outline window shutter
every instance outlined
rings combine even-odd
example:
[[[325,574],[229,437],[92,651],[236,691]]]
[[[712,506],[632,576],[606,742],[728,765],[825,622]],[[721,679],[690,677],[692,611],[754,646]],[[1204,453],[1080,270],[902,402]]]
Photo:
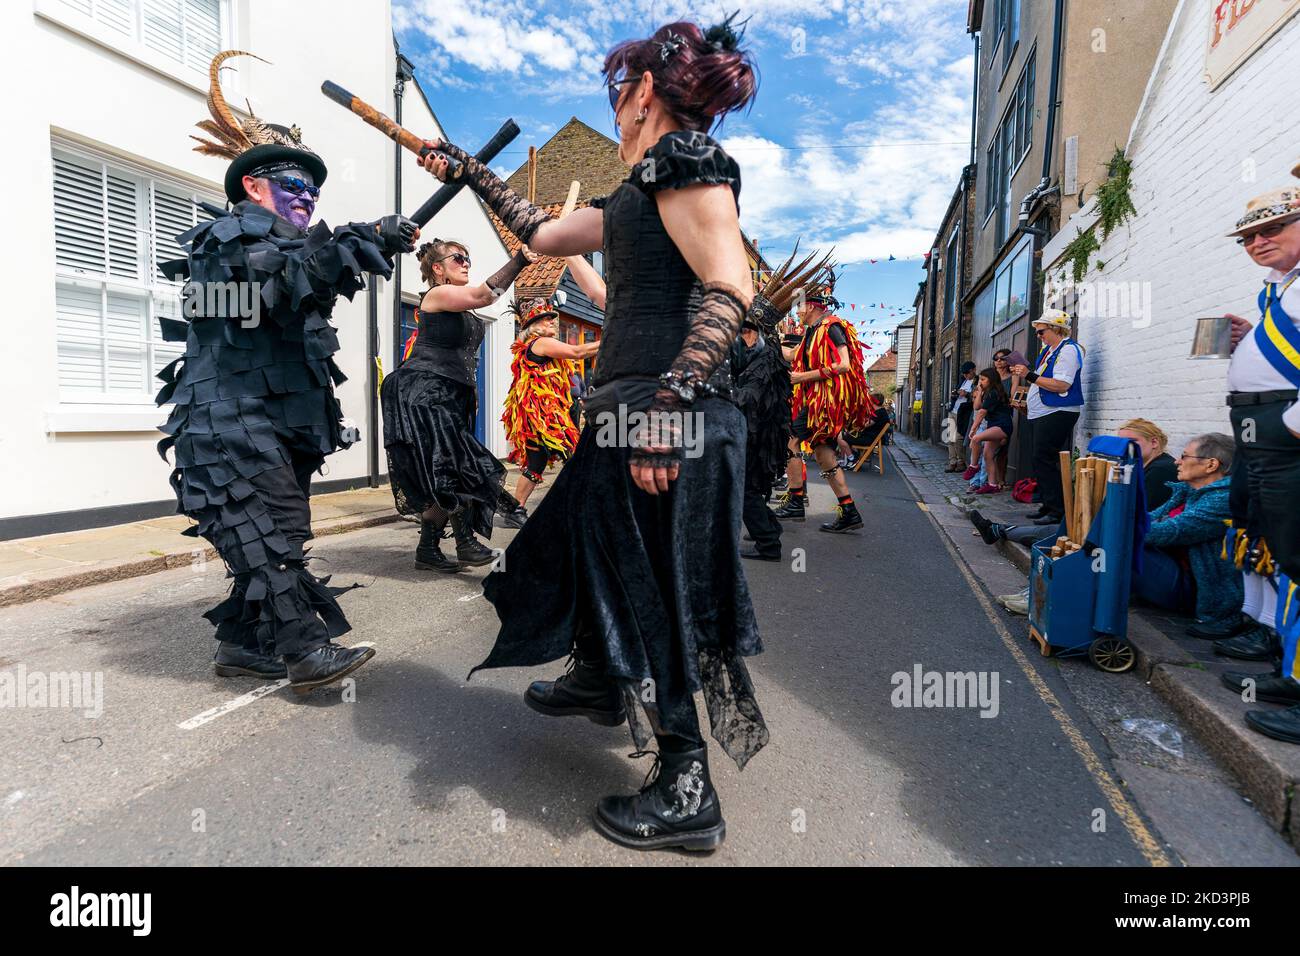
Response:
[[[221,44],[221,0],[185,0],[185,61],[188,66],[206,72],[213,56],[219,51]]]
[[[98,165],[83,164],[55,156],[54,161],[54,210],[57,265],[62,269],[103,275],[107,269],[107,254],[105,246],[105,215],[103,199],[103,173]]]
[[[101,290],[60,285],[56,289],[56,324],[58,344],[58,373],[60,386],[64,391],[83,392],[98,392],[103,390],[103,361],[101,349]]]
[[[114,277],[136,280],[140,279],[140,266],[143,232],[140,221],[141,207],[138,182],[109,170],[106,178],[107,192],[106,200],[107,230],[108,273]]]
[[[158,268],[157,262],[184,257],[184,252],[176,242],[176,237],[195,225],[196,206],[190,196],[167,190],[155,183],[153,190],[152,203],[153,237],[155,253],[154,273],[156,282],[171,285]]]

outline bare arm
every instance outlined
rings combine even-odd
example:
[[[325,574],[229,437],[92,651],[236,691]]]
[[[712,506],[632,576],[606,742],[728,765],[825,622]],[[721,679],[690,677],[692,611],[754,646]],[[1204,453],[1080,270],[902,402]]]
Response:
[[[573,360],[581,360],[595,354],[599,347],[599,342],[594,342],[577,345],[563,342],[556,338],[547,336],[537,338],[531,346],[534,353],[548,358],[553,358]]]
[[[841,374],[850,370],[851,364],[847,346],[838,346],[838,360],[829,368],[836,373]],[[803,372],[793,373],[791,377],[792,383],[820,380],[827,378],[819,368]]]
[[[591,265],[581,256],[568,256],[566,261],[574,279],[585,294],[603,311],[606,305],[606,286],[604,281]]]

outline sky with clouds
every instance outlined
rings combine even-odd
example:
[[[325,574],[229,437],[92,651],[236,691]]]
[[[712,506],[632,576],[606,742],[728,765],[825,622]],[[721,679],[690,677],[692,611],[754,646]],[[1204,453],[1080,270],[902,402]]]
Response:
[[[757,63],[761,86],[751,110],[730,116],[713,134],[742,167],[741,225],[773,265],[782,261],[800,237],[802,249],[833,247],[843,270],[836,294],[847,303],[843,311],[879,352],[892,328],[907,317],[923,272],[921,254],[929,248],[969,155],[973,43],[965,28],[965,0],[755,0],[741,7],[738,20],[749,19],[742,42]],[[737,9],[734,5],[636,0],[621,3],[539,0],[392,0],[396,37],[451,139],[474,150],[511,116],[523,132],[493,166],[506,174],[525,162],[528,145],[541,145],[573,116],[616,139],[600,72],[605,52],[619,40],[647,36],[660,25],[686,18],[707,27]]]

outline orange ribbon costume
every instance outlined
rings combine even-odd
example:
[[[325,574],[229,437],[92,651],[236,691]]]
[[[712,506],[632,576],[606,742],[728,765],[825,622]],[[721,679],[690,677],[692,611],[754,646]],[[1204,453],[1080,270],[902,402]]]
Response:
[[[514,357],[512,364],[513,382],[505,402],[502,418],[507,438],[513,447],[508,460],[523,468],[526,464],[526,452],[529,447],[546,449],[552,457],[568,458],[577,444],[579,432],[570,415],[571,375],[579,370],[579,362],[572,360],[553,358],[539,363],[528,357],[527,350],[533,339],[513,343],[511,347]]]
[[[829,335],[832,326],[838,325],[846,335],[850,364],[849,371],[823,379],[800,382],[794,385],[792,415],[797,418],[806,408],[810,438],[803,444],[808,451],[815,445],[834,445],[841,432],[860,432],[876,409],[866,381],[861,348],[854,327],[836,315],[828,314],[816,325],[807,345],[798,346],[792,368],[793,372],[806,372],[831,367],[839,361],[838,348]]]

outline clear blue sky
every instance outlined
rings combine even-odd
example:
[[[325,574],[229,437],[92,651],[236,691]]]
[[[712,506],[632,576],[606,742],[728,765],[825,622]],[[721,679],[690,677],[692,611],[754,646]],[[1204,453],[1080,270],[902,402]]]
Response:
[[[762,0],[742,6],[738,21],[750,17],[743,42],[757,61],[761,87],[751,111],[730,117],[714,134],[741,165],[741,225],[773,265],[784,259],[800,236],[803,249],[834,247],[844,271],[836,294],[858,308],[842,310],[878,351],[893,327],[906,318],[922,274],[921,254],[929,248],[969,154],[972,39],[965,33],[965,4],[954,0]],[[418,78],[452,139],[475,149],[511,116],[523,132],[494,166],[509,173],[525,161],[528,145],[541,145],[572,116],[614,138],[612,117],[599,75],[605,52],[620,39],[646,36],[658,26],[684,18],[707,27],[737,8],[733,5],[524,0],[393,0],[395,25],[401,50],[415,63]]]

